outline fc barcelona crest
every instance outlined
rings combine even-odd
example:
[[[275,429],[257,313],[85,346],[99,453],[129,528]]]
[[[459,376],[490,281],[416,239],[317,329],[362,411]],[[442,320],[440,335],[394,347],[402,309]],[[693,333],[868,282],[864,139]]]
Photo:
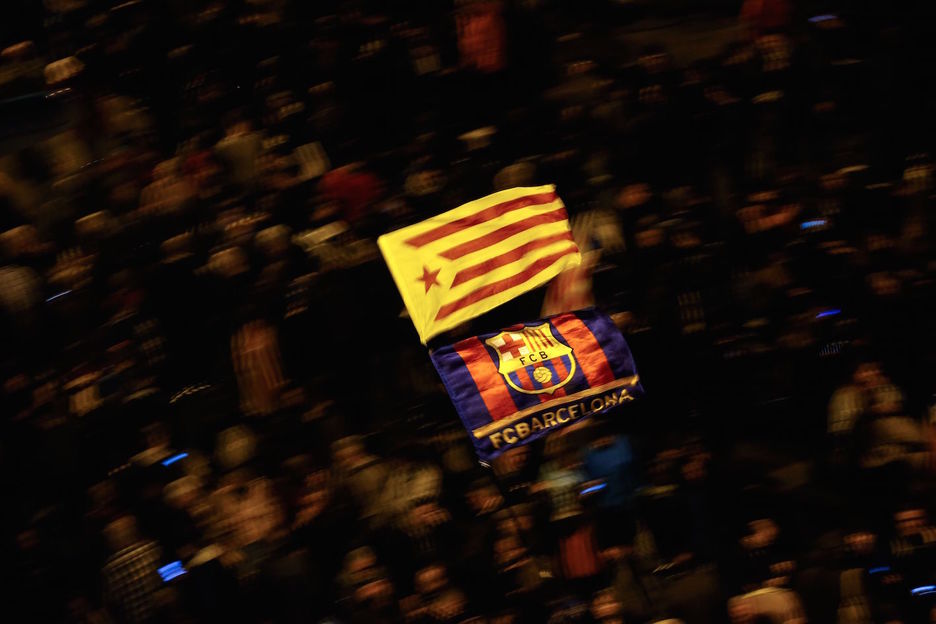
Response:
[[[558,340],[553,333],[549,322],[536,326],[527,326],[517,330],[504,331],[486,340],[486,344],[494,349],[498,357],[498,371],[515,391],[527,394],[553,393],[571,380],[575,372],[576,364],[572,349]]]

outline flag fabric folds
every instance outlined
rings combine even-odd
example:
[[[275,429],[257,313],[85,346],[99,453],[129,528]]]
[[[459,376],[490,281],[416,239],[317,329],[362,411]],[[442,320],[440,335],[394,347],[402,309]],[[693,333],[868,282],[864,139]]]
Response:
[[[566,313],[469,338],[433,351],[431,358],[480,457],[487,460],[514,446],[521,445],[592,415],[606,412],[644,394],[633,358],[623,337],[608,316],[594,310]]]
[[[581,263],[577,266],[564,271],[551,281],[547,289],[541,314],[547,316],[567,311],[586,308],[594,305],[592,272],[600,257],[600,249],[594,249],[590,239],[595,220],[593,210],[579,214],[570,221],[574,240],[582,257]]]
[[[505,190],[471,202],[421,222],[381,236],[377,241],[421,340],[424,344],[431,338],[543,284],[562,271],[579,265],[581,258],[573,238],[565,208],[552,185]]]

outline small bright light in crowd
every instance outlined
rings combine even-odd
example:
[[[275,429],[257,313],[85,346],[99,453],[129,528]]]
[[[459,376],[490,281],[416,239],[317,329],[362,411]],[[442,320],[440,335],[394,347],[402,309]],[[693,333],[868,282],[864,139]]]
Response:
[[[923,595],[927,594],[936,593],[936,585],[924,585],[911,589],[911,594],[915,596],[918,595]]]
[[[826,225],[827,223],[826,219],[815,219],[813,220],[808,220],[801,223],[800,226],[801,230],[805,230]]]
[[[168,466],[184,458],[188,457],[188,453],[183,452],[172,456],[166,459],[161,462],[163,466]]]
[[[820,14],[807,19],[812,23],[819,23],[825,21],[833,20],[838,18],[838,16],[831,14]]]
[[[818,319],[837,315],[841,313],[841,310],[837,309],[829,309],[816,314],[815,318]]]
[[[605,488],[607,484],[598,484],[584,489],[581,493],[583,495],[598,491]]]
[[[868,573],[872,575],[885,572],[890,572],[891,570],[890,566],[879,566],[877,567],[873,567],[868,570]]]
[[[159,568],[158,571],[163,581],[167,582],[171,580],[187,573],[181,562],[177,560]]]
[[[46,299],[46,302],[50,302],[61,297],[66,295],[72,292],[71,290],[66,290],[61,292],[60,292]]]

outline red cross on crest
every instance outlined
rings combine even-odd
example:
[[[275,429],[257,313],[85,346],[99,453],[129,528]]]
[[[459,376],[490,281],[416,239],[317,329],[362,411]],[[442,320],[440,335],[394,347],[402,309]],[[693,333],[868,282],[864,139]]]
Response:
[[[571,348],[556,338],[549,323],[544,323],[538,326],[523,326],[518,329],[505,330],[484,341],[497,352],[498,369],[507,384],[518,392],[529,394],[554,393],[571,380],[576,368],[576,363]]]
[[[527,346],[522,337],[517,336],[514,334],[503,334],[504,343],[496,348],[500,354],[509,354],[515,358],[521,355],[521,349]]]

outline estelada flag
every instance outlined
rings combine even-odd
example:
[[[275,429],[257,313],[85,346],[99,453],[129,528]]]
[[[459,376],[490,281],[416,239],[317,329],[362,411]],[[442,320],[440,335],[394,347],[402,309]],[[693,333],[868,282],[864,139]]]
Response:
[[[552,185],[505,190],[471,202],[421,222],[381,236],[377,241],[422,342],[454,327],[545,283],[559,273],[580,263],[581,257],[573,238],[565,208]]]
[[[431,358],[480,457],[488,460],[514,446],[521,445],[592,415],[606,412],[644,394],[632,355],[622,335],[607,316],[594,309],[565,313],[544,319],[469,338],[433,351]]]

